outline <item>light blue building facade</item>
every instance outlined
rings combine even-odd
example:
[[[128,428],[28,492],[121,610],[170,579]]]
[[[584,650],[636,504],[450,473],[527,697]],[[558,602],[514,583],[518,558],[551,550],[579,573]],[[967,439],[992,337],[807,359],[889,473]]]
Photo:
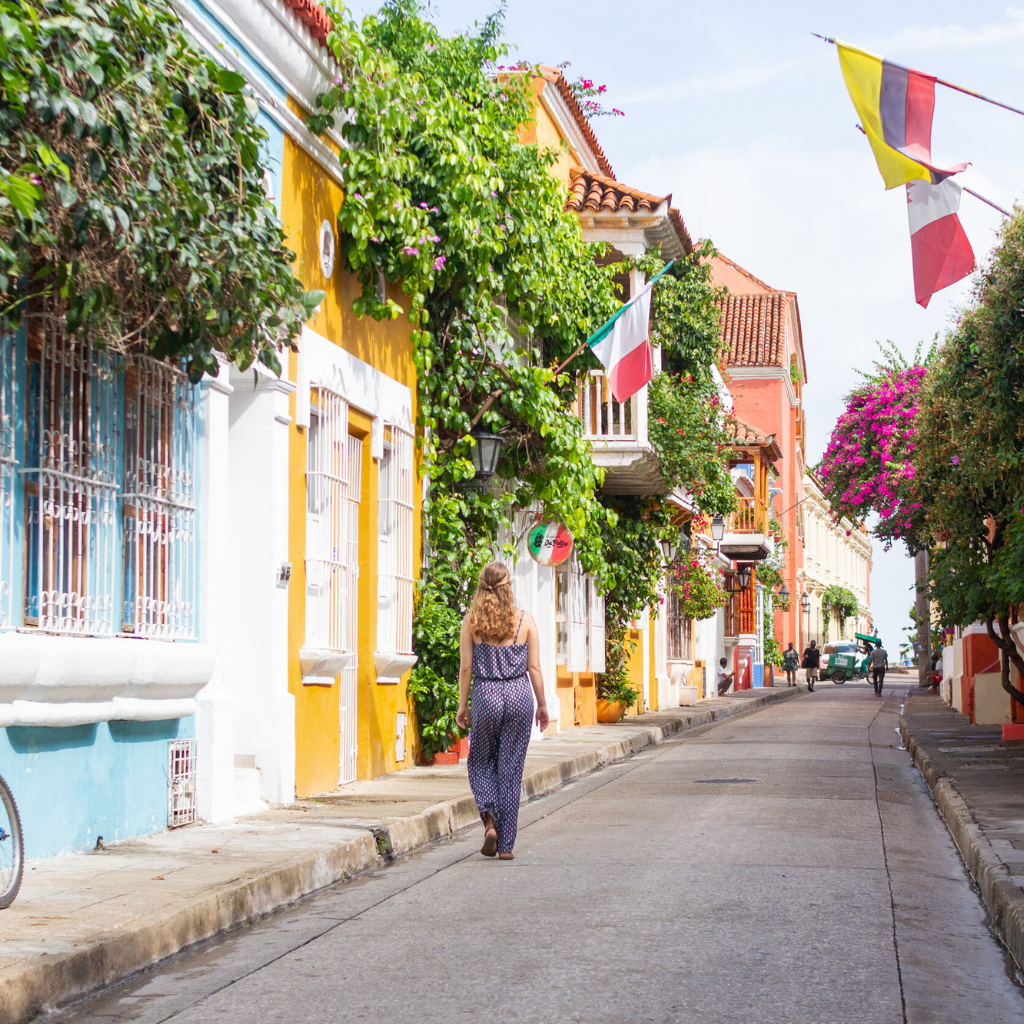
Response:
[[[94,350],[86,341],[65,337],[59,320],[41,304],[30,308],[19,329],[0,332],[0,768],[20,807],[27,858],[35,859],[92,847],[101,834],[107,842],[157,831],[186,818],[194,799],[194,697],[210,676],[210,654],[198,642],[199,524],[197,462],[200,393],[178,369],[144,356],[126,357]]]

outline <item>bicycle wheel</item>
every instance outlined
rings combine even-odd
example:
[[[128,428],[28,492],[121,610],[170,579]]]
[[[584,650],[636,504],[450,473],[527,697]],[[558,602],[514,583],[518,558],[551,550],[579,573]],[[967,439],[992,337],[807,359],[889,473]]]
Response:
[[[17,895],[22,881],[24,862],[22,832],[19,814],[16,803],[5,780],[0,776],[0,910],[9,907]]]

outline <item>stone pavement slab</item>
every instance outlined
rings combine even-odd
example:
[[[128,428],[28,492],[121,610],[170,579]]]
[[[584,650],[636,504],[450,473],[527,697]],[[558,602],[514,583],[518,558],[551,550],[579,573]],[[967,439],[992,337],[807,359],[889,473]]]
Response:
[[[901,720],[900,731],[906,746],[922,774],[987,907],[993,927],[1019,965],[1024,967],[1024,741],[1003,741],[999,726],[973,726],[968,718],[946,705],[939,696],[911,689]]]
[[[311,893],[370,870],[387,861],[479,823],[464,763],[456,766],[416,767],[371,781],[353,783],[331,793],[217,827],[202,824],[110,846],[105,849],[28,864],[19,898],[3,915],[4,932],[0,941],[0,1024],[12,1024],[105,987],[197,943],[256,920]],[[806,692],[801,686],[746,691],[686,708],[631,717],[619,723],[571,730],[530,745],[523,783],[524,802],[675,735]]]

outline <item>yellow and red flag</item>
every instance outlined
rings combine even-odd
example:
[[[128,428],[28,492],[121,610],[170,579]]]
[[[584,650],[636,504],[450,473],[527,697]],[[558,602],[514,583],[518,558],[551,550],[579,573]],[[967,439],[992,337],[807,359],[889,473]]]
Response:
[[[966,168],[966,162],[944,169],[933,165],[931,154],[931,135],[935,95],[936,77],[887,61],[876,55],[836,40],[843,77],[875,156],[887,190],[915,180],[924,180],[934,185]]]

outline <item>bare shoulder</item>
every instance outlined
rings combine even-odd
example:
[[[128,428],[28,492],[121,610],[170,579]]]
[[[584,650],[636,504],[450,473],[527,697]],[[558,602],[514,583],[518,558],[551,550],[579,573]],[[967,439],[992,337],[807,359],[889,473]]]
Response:
[[[528,633],[536,633],[537,629],[536,622],[532,614],[528,611],[523,611],[522,628]]]

